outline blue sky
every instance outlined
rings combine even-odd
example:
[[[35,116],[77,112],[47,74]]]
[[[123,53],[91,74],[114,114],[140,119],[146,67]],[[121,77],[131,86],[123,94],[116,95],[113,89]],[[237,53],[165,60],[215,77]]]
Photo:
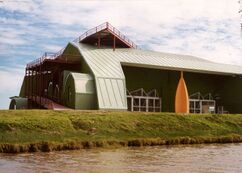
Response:
[[[136,0],[130,1],[126,0],[122,1],[116,0],[91,1],[83,0],[37,0],[33,1],[29,0],[4,0],[0,5],[0,109],[7,109],[9,104],[9,97],[18,94],[23,79],[25,64],[41,56],[45,51],[50,52],[56,52],[66,45],[70,41],[89,29],[104,22],[108,21],[120,30],[138,45],[142,48],[165,52],[188,54],[218,62],[242,65],[242,41],[240,27],[239,5],[237,0],[165,0],[161,1],[157,0]]]

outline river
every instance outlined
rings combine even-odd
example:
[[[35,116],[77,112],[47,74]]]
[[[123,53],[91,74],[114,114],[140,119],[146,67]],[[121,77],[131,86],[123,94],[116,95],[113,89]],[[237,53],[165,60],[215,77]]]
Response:
[[[128,172],[133,173],[153,172],[182,173],[228,173],[238,173],[242,172],[242,144],[211,144],[209,145],[191,145],[169,146],[148,147],[134,148],[104,149],[95,149],[72,151],[67,151],[44,153],[34,153],[12,154],[0,154],[0,172],[3,173],[21,172],[25,173],[38,172],[44,173],[51,172],[65,172],[72,173],[80,172],[87,173],[124,173]]]

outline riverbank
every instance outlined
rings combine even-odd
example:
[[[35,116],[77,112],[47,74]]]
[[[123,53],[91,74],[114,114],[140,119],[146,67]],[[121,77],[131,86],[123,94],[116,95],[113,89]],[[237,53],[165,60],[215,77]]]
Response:
[[[182,115],[171,113],[143,113],[121,112],[77,111],[60,111],[38,110],[4,110],[0,112],[0,152],[8,152],[12,153],[25,152],[48,151],[68,150],[85,148],[102,147],[137,146],[169,145],[176,144],[189,144],[212,143],[223,143],[242,142],[242,115]]]

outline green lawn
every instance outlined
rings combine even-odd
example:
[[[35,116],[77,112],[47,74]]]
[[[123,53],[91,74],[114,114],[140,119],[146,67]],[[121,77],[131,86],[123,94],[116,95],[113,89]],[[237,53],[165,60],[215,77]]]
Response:
[[[170,113],[143,113],[121,112],[81,111],[60,111],[38,110],[2,110],[0,113],[0,152],[14,152],[43,150],[44,151],[67,149],[72,149],[96,146],[109,146],[114,144],[127,146],[153,145],[168,144],[191,143],[229,142],[242,142],[242,115],[202,115],[196,114],[186,115]],[[30,147],[38,147],[31,150]]]

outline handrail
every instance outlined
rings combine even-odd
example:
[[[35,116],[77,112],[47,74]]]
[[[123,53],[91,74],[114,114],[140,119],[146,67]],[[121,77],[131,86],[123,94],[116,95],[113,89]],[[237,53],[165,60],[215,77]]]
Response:
[[[62,54],[64,50],[64,48],[62,49],[56,53],[49,52],[45,52],[41,57],[27,64],[26,68],[30,68],[35,66],[40,65],[45,61],[43,60],[50,59],[55,59],[61,55],[62,55]]]
[[[106,22],[105,22],[87,31],[80,36],[73,40],[73,42],[77,42],[76,43],[80,42],[89,36],[96,33],[106,29],[112,33],[114,35],[125,43],[132,48],[133,48],[137,49],[137,45],[120,32],[120,31],[111,25],[110,23]],[[39,58],[31,62],[26,65],[26,68],[31,68],[40,65],[47,59],[51,59],[53,60],[57,58],[63,54],[64,48],[61,49],[61,50],[56,53],[52,53],[46,52]]]

